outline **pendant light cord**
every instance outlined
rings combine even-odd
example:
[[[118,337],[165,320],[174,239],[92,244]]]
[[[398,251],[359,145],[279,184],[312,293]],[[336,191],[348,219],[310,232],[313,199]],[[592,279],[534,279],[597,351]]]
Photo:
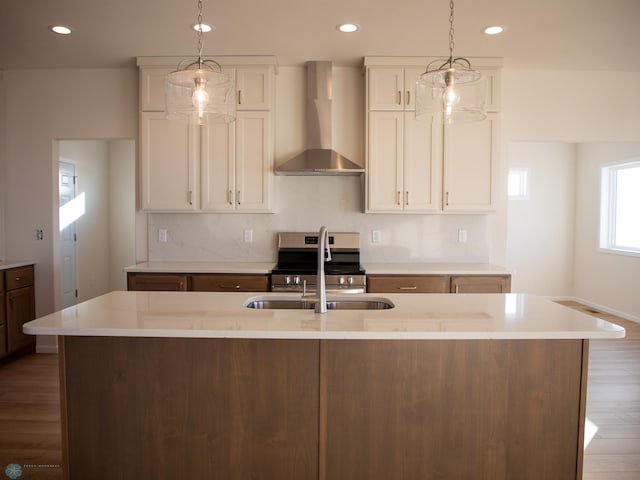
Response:
[[[450,0],[450,13],[449,20],[450,24],[449,35],[449,50],[450,52],[449,63],[451,67],[453,64],[453,60],[454,38],[454,1]]]
[[[202,64],[203,40],[202,35],[203,35],[202,28],[203,17],[202,14],[203,3],[202,0],[198,0],[197,4],[198,6],[197,28],[198,42],[197,46],[198,52],[198,68],[201,68]]]

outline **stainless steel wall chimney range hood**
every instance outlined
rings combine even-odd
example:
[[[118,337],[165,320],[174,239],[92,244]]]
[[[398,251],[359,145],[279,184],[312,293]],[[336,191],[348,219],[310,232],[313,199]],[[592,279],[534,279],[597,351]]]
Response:
[[[276,168],[276,175],[360,175],[364,172],[363,168],[332,149],[332,63],[327,61],[312,61],[306,63],[307,75],[307,97],[306,101],[307,141],[308,149]]]

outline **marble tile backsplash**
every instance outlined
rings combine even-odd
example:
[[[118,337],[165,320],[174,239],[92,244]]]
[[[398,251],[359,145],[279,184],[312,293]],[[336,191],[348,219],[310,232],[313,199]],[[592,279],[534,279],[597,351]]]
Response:
[[[274,177],[274,214],[206,214],[200,213],[148,214],[148,261],[196,261],[267,262],[276,260],[276,233],[282,231],[316,231],[324,224],[331,231],[355,231],[361,233],[361,259],[363,263],[370,262],[488,262],[490,251],[488,237],[487,215],[390,215],[364,214],[364,177]],[[167,229],[167,242],[158,242],[158,229]],[[458,229],[467,230],[467,243],[458,242]],[[380,243],[372,243],[372,230],[380,230]],[[244,242],[244,230],[252,230],[253,238],[251,242]]]

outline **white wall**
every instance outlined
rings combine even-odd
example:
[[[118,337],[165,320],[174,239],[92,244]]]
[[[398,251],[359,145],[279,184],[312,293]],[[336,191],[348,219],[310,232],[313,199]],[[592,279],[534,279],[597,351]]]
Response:
[[[136,216],[135,212],[136,198],[136,144],[134,140],[110,140],[108,144],[109,152],[109,241],[109,290],[127,290],[126,275],[122,269],[136,263]]]
[[[36,314],[40,316],[54,310],[57,296],[53,286],[58,267],[54,262],[54,250],[57,246],[57,174],[58,155],[54,148],[54,139],[137,138],[138,81],[136,68],[132,67],[127,69],[77,70],[9,70],[4,72],[6,130],[5,139],[6,176],[2,180],[2,189],[5,193],[5,255],[14,259],[27,259],[36,263]],[[44,229],[44,240],[37,242],[35,232],[39,228]]]
[[[584,299],[598,307],[631,315],[640,322],[640,257],[608,253],[598,250],[599,232],[600,168],[603,164],[640,157],[640,143],[586,143],[578,146],[576,234],[574,269],[574,296]],[[638,206],[638,221],[640,224],[640,206]]]
[[[507,223],[508,227],[507,266],[512,271],[512,291],[550,296],[573,296],[573,276],[575,216],[575,186],[577,146],[569,143],[516,142],[509,145],[509,168],[527,168],[529,193],[528,198],[520,199],[509,199]]]
[[[591,142],[610,142],[609,146],[601,145],[597,148],[616,148],[618,142],[640,142],[640,72],[546,71],[511,69],[503,70],[502,106],[503,146],[522,141],[533,142],[567,142],[580,144]],[[600,187],[594,176],[594,166],[589,164],[591,155],[584,154],[585,145],[579,145],[576,166],[577,178],[575,248],[572,296],[588,303],[592,303],[640,320],[638,305],[638,263],[636,258],[597,253],[593,248],[599,209],[596,199]],[[520,268],[519,275],[526,275],[526,279],[513,279],[516,284],[521,281],[525,285],[533,285],[532,271]]]

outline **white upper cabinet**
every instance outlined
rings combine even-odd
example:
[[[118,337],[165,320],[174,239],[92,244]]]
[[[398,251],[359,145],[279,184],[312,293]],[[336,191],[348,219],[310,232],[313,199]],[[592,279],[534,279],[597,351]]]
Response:
[[[372,111],[368,115],[368,156],[366,172],[367,211],[379,213],[407,212],[414,213],[438,212],[440,205],[440,131],[436,126],[416,121],[413,112]]]
[[[199,165],[199,128],[166,119],[163,112],[145,112],[141,113],[140,132],[141,206],[143,210],[160,211],[196,211],[199,207],[198,171]]]
[[[415,67],[411,68],[391,67],[377,67],[368,69],[367,83],[368,106],[370,110],[403,111],[411,111],[415,110],[415,83],[419,75],[424,72],[424,68]]]
[[[432,58],[412,57],[366,57],[365,61],[366,73],[367,123],[366,208],[366,213],[486,213],[494,210],[495,181],[495,166],[499,155],[498,134],[499,130],[500,76],[500,59],[479,59],[480,69],[488,78],[488,118],[482,122],[448,125],[436,122],[426,123],[415,120],[415,82]]]
[[[273,162],[272,131],[271,111],[243,111],[237,113],[236,122],[229,124],[203,127],[201,172],[202,210],[224,212],[270,212],[272,208],[271,201],[271,191]]]
[[[181,211],[233,212],[271,212],[271,188],[273,173],[273,119],[275,61],[271,56],[266,59],[262,57],[231,57],[230,62],[246,61],[247,65],[222,65],[223,71],[236,79],[237,117],[235,123],[204,126],[192,126],[164,119],[164,77],[177,67],[169,67],[176,62],[158,57],[142,57],[137,60],[140,67],[140,111],[141,205],[143,210],[164,212]]]
[[[487,119],[481,122],[446,125],[444,131],[444,168],[443,183],[444,199],[443,210],[450,212],[489,212],[493,210],[495,183],[495,163],[498,153],[498,115],[490,112]]]
[[[237,110],[271,110],[273,106],[273,93],[274,89],[273,82],[273,76],[270,69],[266,69],[262,67],[238,67],[235,69]]]

